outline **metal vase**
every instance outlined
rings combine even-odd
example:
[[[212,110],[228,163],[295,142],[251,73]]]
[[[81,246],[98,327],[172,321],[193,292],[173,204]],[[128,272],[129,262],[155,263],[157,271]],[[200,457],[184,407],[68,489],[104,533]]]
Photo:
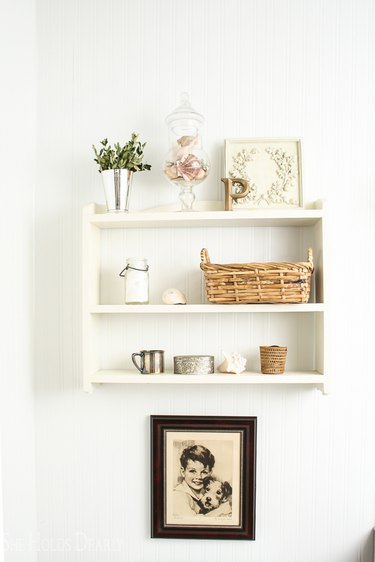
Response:
[[[133,172],[126,169],[113,169],[102,171],[102,175],[106,202],[108,212],[128,212],[129,210],[130,197],[133,177]]]

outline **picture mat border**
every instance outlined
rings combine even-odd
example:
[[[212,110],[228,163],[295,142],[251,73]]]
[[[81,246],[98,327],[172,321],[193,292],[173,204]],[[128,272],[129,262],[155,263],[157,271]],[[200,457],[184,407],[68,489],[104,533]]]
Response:
[[[184,522],[178,521],[178,518],[168,514],[172,507],[173,497],[173,491],[170,491],[169,483],[172,476],[168,474],[171,465],[173,461],[173,446],[180,436],[180,441],[201,441],[201,445],[206,446],[213,453],[213,449],[206,443],[224,440],[231,441],[233,452],[232,465],[233,471],[231,484],[234,491],[232,498],[232,505],[235,515],[231,521],[223,520],[221,526],[219,517],[210,517],[206,518],[207,523],[203,526],[216,526],[223,527],[240,528],[240,523],[242,516],[242,504],[239,497],[242,484],[241,479],[241,468],[243,440],[244,438],[243,430],[226,432],[220,431],[207,433],[206,431],[178,431],[166,430],[164,435],[166,478],[165,478],[167,489],[165,492],[166,499],[164,517],[166,527],[177,525],[189,525],[202,527],[202,523],[193,516],[189,521],[186,517]],[[234,458],[237,453],[236,463]],[[217,460],[216,452],[215,459]]]

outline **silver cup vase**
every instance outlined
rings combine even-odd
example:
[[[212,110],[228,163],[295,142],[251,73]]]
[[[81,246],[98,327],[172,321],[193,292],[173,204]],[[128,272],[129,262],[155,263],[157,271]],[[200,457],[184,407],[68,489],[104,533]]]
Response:
[[[108,212],[129,212],[130,197],[133,177],[133,172],[126,169],[111,169],[102,171],[101,175],[102,175],[104,189],[107,208]]]

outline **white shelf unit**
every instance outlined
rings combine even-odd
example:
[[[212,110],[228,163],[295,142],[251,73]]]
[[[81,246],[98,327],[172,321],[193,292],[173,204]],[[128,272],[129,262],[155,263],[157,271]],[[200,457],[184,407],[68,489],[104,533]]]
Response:
[[[92,392],[93,384],[296,384],[316,386],[327,393],[325,329],[326,315],[324,296],[323,262],[324,212],[321,202],[316,202],[313,209],[231,211],[206,210],[190,213],[167,211],[108,214],[103,206],[92,204],[85,206],[83,213],[83,364],[84,391]],[[257,261],[305,261],[308,246],[313,248],[315,270],[312,283],[310,302],[306,304],[273,304],[217,305],[206,302],[204,295],[203,276],[199,268],[199,249],[208,247],[212,261],[219,263]],[[223,348],[229,351],[239,350],[245,356],[249,353],[248,371],[239,375],[223,374],[181,376],[170,373],[173,354],[215,354],[215,367],[220,363],[220,352]],[[151,303],[147,305],[123,305],[123,280],[117,276],[129,255],[150,257],[156,254],[151,268]],[[131,353],[140,349],[165,348],[163,332],[170,346],[166,373],[161,375],[140,375],[130,362]],[[260,373],[258,346],[276,344],[289,346],[286,372],[281,375],[264,375]],[[188,305],[164,305],[161,300],[162,290],[174,285],[188,293]]]

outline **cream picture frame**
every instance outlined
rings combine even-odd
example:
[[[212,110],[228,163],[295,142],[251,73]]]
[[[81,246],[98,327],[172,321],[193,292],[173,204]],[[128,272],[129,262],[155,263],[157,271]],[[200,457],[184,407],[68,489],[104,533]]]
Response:
[[[232,206],[233,210],[268,208],[280,209],[285,208],[303,208],[302,179],[301,146],[301,139],[288,138],[282,139],[278,138],[252,139],[225,139],[224,148],[225,152],[224,163],[225,161],[224,177],[232,179],[237,178],[248,181],[249,191],[244,197],[238,196],[243,190],[243,186],[234,184],[234,189],[237,197],[233,199]]]

